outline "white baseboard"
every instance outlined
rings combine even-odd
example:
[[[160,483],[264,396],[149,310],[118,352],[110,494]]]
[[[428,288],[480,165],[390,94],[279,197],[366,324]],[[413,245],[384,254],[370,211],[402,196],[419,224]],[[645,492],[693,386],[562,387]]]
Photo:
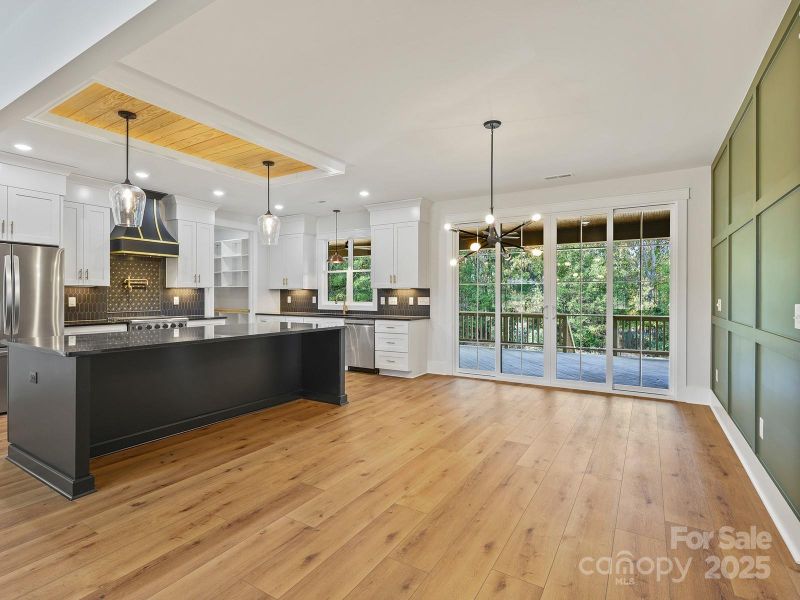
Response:
[[[796,564],[800,566],[800,520],[794,513],[776,485],[730,416],[710,389],[706,389],[707,402],[721,427],[727,437],[783,539]]]

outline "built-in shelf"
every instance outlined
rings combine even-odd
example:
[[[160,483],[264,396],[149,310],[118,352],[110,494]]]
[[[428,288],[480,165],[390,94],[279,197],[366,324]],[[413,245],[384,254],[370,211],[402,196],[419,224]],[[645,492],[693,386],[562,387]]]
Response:
[[[216,288],[248,288],[250,283],[249,278],[249,238],[221,240],[215,242],[215,261],[214,276]]]

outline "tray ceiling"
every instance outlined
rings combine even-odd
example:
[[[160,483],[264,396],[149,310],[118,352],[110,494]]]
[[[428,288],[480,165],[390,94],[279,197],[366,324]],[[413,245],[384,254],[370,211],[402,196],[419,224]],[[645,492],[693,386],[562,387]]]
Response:
[[[107,131],[124,135],[125,123],[116,112],[120,110],[129,110],[137,113],[137,120],[131,121],[130,130],[131,138],[152,144],[231,168],[266,177],[266,171],[262,164],[263,160],[273,160],[275,164],[271,171],[273,178],[313,170],[312,166],[240,138],[98,83],[93,83],[49,110],[51,114]]]

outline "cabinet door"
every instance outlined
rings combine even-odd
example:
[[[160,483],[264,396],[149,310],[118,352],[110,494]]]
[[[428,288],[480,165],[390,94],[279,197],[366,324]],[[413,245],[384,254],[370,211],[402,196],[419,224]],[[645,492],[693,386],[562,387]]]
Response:
[[[197,287],[213,287],[213,265],[214,237],[213,226],[205,223],[197,223],[195,231],[196,241],[195,251],[196,271],[198,280]]]
[[[8,233],[6,237],[12,241],[36,244],[59,245],[59,241],[61,225],[60,220],[60,196],[52,194],[14,188],[8,188]]]
[[[64,279],[65,285],[85,285],[82,280],[83,258],[83,251],[82,247],[83,241],[82,225],[83,221],[83,205],[65,200],[63,210],[63,221],[62,244],[64,251]]]
[[[269,273],[268,280],[270,289],[281,289],[285,288],[285,278],[283,260],[283,248],[285,237],[280,239],[278,245],[268,247],[269,267]]]
[[[290,289],[299,289],[303,288],[304,263],[304,239],[302,234],[283,237],[278,244],[283,245],[283,259],[286,287]]]
[[[404,223],[395,225],[395,283],[394,287],[403,288],[419,287],[419,223]]]
[[[111,221],[110,208],[85,205],[83,209],[82,241],[83,255],[83,281],[84,285],[101,286],[110,286],[110,225]]]
[[[196,226],[195,222],[181,221],[178,226],[179,256],[177,260],[177,280],[173,285],[177,287],[192,288],[197,287],[196,276]]]
[[[395,225],[390,224],[386,225],[376,225],[371,228],[372,236],[371,242],[372,284],[372,288],[390,288],[395,286],[392,280],[395,273]]]

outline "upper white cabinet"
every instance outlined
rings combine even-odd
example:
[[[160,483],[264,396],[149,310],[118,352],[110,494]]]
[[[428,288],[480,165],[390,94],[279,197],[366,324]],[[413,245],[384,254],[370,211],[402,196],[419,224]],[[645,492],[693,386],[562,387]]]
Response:
[[[62,243],[64,250],[65,284],[76,286],[110,286],[110,233],[111,221],[110,208],[80,203],[66,200],[63,209],[63,230]]]
[[[161,201],[164,206],[167,227],[179,243],[178,258],[166,258],[166,286],[172,288],[214,288],[214,232],[215,212],[217,205],[210,203],[177,196],[167,196]]]
[[[58,245],[60,240],[61,195],[3,186],[0,189],[0,239],[5,241],[47,245]]]
[[[213,274],[214,238],[213,225],[190,221],[167,221],[168,228],[177,233],[176,238],[179,244],[179,256],[175,259],[167,259],[166,270],[166,287],[191,288],[200,288],[213,287],[214,283]]]
[[[312,289],[317,287],[317,281],[315,263],[315,235],[309,234],[315,229],[315,222],[313,218],[302,215],[285,218],[281,226],[282,231],[277,246],[269,246],[269,271],[268,280],[270,289]]]
[[[428,288],[428,229],[422,199],[406,201],[372,205],[368,206],[370,212],[372,255],[372,285],[376,288]]]

